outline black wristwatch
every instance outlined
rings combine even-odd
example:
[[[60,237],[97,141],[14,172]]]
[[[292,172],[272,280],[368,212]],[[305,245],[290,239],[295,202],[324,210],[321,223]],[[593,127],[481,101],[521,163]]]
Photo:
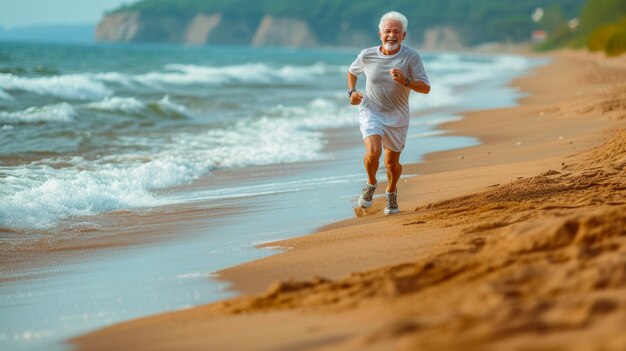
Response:
[[[352,93],[356,92],[358,90],[354,89],[351,89],[353,90],[349,90],[348,93],[348,97],[351,98]]]

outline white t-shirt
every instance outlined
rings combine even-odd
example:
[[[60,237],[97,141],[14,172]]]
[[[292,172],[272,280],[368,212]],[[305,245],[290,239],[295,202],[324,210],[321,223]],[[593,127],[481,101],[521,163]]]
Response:
[[[430,85],[420,57],[415,49],[402,45],[398,53],[391,55],[384,55],[380,50],[380,46],[363,49],[348,70],[357,77],[364,72],[366,79],[366,92],[359,109],[361,123],[371,118],[377,118],[385,125],[391,127],[403,127],[409,125],[409,96],[411,89],[394,81],[390,73],[391,68],[401,69],[404,75],[412,81],[421,81]]]

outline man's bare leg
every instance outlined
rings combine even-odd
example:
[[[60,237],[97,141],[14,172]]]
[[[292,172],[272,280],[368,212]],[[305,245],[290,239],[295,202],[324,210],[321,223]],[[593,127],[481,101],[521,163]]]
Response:
[[[364,166],[367,173],[368,179],[368,184],[373,185],[377,184],[376,174],[379,166],[379,160],[382,153],[382,137],[379,135],[371,135],[364,139],[364,143],[366,151],[366,154],[364,158]]]
[[[385,153],[384,163],[387,171],[387,176],[388,180],[386,192],[389,193],[393,193],[396,191],[396,187],[397,183],[400,178],[402,171],[402,166],[399,161],[400,156],[401,152],[392,151],[386,148]]]

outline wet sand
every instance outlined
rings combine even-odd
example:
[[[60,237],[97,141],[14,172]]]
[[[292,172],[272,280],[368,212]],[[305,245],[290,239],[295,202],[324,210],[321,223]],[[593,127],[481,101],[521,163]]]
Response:
[[[383,217],[381,199],[361,217],[329,225],[313,235],[267,244],[286,248],[286,252],[219,272],[221,278],[244,296],[212,304],[123,323],[70,340],[81,349],[290,350],[372,350],[457,349],[496,350],[621,350],[626,349],[626,84],[626,62],[623,58],[607,59],[601,55],[564,51],[552,55],[554,62],[513,83],[522,91],[530,93],[517,107],[467,113],[465,119],[443,126],[455,134],[475,136],[483,143],[477,146],[427,155],[426,162],[405,166],[404,172],[421,175],[401,181],[399,187],[401,215]]]

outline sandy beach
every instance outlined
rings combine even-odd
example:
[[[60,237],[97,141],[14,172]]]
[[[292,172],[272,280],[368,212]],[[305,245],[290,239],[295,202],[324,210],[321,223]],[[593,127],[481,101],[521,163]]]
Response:
[[[400,215],[384,216],[382,197],[367,213],[359,212],[356,218],[332,224],[311,235],[267,244],[284,248],[285,252],[219,272],[219,278],[231,284],[241,297],[189,309],[121,323],[68,341],[83,350],[452,350],[626,350],[626,119],[626,60],[578,51],[562,51],[549,55],[553,62],[512,83],[517,89],[528,94],[515,108],[468,112],[463,120],[442,126],[452,134],[477,137],[482,143],[473,147],[429,154],[423,163],[405,165],[404,173],[420,175],[400,181],[399,188]]]

